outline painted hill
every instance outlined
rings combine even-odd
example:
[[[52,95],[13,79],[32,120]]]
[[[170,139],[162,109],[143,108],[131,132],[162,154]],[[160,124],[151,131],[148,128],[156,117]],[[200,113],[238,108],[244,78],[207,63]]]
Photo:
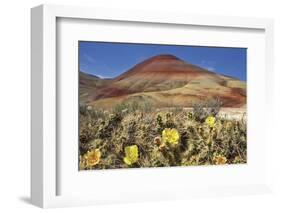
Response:
[[[92,101],[92,94],[95,94],[97,90],[107,85],[110,81],[110,79],[101,79],[100,77],[82,72],[81,70],[79,73],[79,88],[80,102],[85,103]]]
[[[100,107],[109,108],[118,103],[133,101],[148,101],[158,107],[181,106],[188,107],[199,101],[206,100],[205,98],[218,97],[222,100],[225,107],[240,107],[246,105],[246,83],[234,78],[218,74],[188,63],[172,55],[158,55],[143,61],[110,81],[105,82],[101,79],[87,80],[80,81],[80,85],[88,90],[88,96],[87,100],[89,104]]]

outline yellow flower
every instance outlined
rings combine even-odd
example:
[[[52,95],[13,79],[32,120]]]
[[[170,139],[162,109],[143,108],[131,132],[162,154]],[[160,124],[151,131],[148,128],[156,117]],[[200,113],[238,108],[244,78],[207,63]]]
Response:
[[[93,166],[97,165],[99,163],[101,155],[101,153],[99,149],[94,149],[96,150],[88,151],[84,156],[84,157],[86,165],[90,167]]]
[[[178,144],[179,139],[180,137],[179,133],[176,129],[172,128],[173,129],[167,128],[162,131],[162,139],[164,143],[169,143],[174,145]]]
[[[213,157],[213,162],[217,165],[221,165],[226,164],[227,160],[226,157],[225,157],[222,155],[217,155]]]
[[[211,116],[209,116],[205,119],[205,123],[210,127],[213,128],[216,120],[215,117]]]
[[[137,145],[133,145],[131,146],[126,146],[125,149],[125,156],[123,160],[124,160],[124,161],[127,165],[131,165],[136,162],[138,161],[138,149]]]

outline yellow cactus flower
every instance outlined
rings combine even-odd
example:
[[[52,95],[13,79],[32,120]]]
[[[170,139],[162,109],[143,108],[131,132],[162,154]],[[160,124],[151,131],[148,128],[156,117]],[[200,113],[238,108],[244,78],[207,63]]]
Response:
[[[205,123],[211,128],[213,128],[215,124],[216,119],[214,119],[216,118],[212,116],[208,116],[205,120]]]
[[[124,160],[124,161],[127,165],[131,165],[136,162],[138,161],[138,149],[137,145],[133,145],[131,146],[126,146],[125,149],[125,156],[123,160]]]
[[[169,143],[174,145],[178,144],[179,139],[180,137],[179,133],[176,129],[172,128],[173,129],[167,128],[162,131],[162,139],[164,143]]]
[[[221,165],[226,164],[227,160],[226,157],[225,157],[222,155],[216,155],[213,157],[213,161],[215,165]]]
[[[87,166],[91,167],[97,165],[99,163],[101,155],[101,153],[99,149],[95,149],[95,150],[88,151],[84,156],[85,162]]]

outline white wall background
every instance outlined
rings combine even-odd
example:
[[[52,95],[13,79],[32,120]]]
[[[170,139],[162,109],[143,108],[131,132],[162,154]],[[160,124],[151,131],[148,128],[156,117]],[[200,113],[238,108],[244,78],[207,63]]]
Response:
[[[281,24],[280,1],[276,0],[199,0],[172,0],[167,1],[161,0],[82,0],[78,1],[70,0],[43,1],[35,0],[11,0],[1,1],[0,12],[0,24],[1,28],[0,35],[0,90],[1,96],[0,113],[0,166],[0,212],[10,212],[14,211],[29,212],[36,212],[41,210],[29,204],[29,197],[30,159],[29,155],[30,143],[30,11],[31,7],[44,3],[67,4],[85,6],[91,6],[159,11],[168,12],[182,12],[194,14],[207,14],[256,17],[267,17],[275,19],[275,94],[275,108],[281,110],[281,76],[280,72],[281,66],[280,58],[281,54]],[[67,209],[68,212],[84,211],[89,212],[150,212],[154,211],[159,212],[236,212],[280,212],[281,190],[281,140],[278,135],[281,124],[281,113],[277,110],[273,127],[276,131],[276,146],[274,150],[275,182],[275,193],[271,195],[250,196],[202,199],[179,201],[114,205],[104,206],[86,207]],[[66,209],[47,210],[47,211],[58,212],[66,210]]]

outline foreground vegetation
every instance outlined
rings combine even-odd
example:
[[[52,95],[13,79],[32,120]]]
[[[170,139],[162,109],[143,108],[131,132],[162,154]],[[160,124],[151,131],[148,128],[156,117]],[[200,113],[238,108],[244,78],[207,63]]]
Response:
[[[163,109],[155,109],[147,103],[140,104],[136,103],[119,105],[110,111],[103,110],[85,106],[80,106],[80,133],[79,150],[80,170],[151,167],[185,166],[196,165],[210,165],[231,164],[246,163],[247,156],[246,153],[247,148],[246,137],[246,119],[234,120],[228,120],[217,115],[219,111],[220,107],[218,102],[210,102],[207,104],[196,104],[190,112],[178,107]]]

